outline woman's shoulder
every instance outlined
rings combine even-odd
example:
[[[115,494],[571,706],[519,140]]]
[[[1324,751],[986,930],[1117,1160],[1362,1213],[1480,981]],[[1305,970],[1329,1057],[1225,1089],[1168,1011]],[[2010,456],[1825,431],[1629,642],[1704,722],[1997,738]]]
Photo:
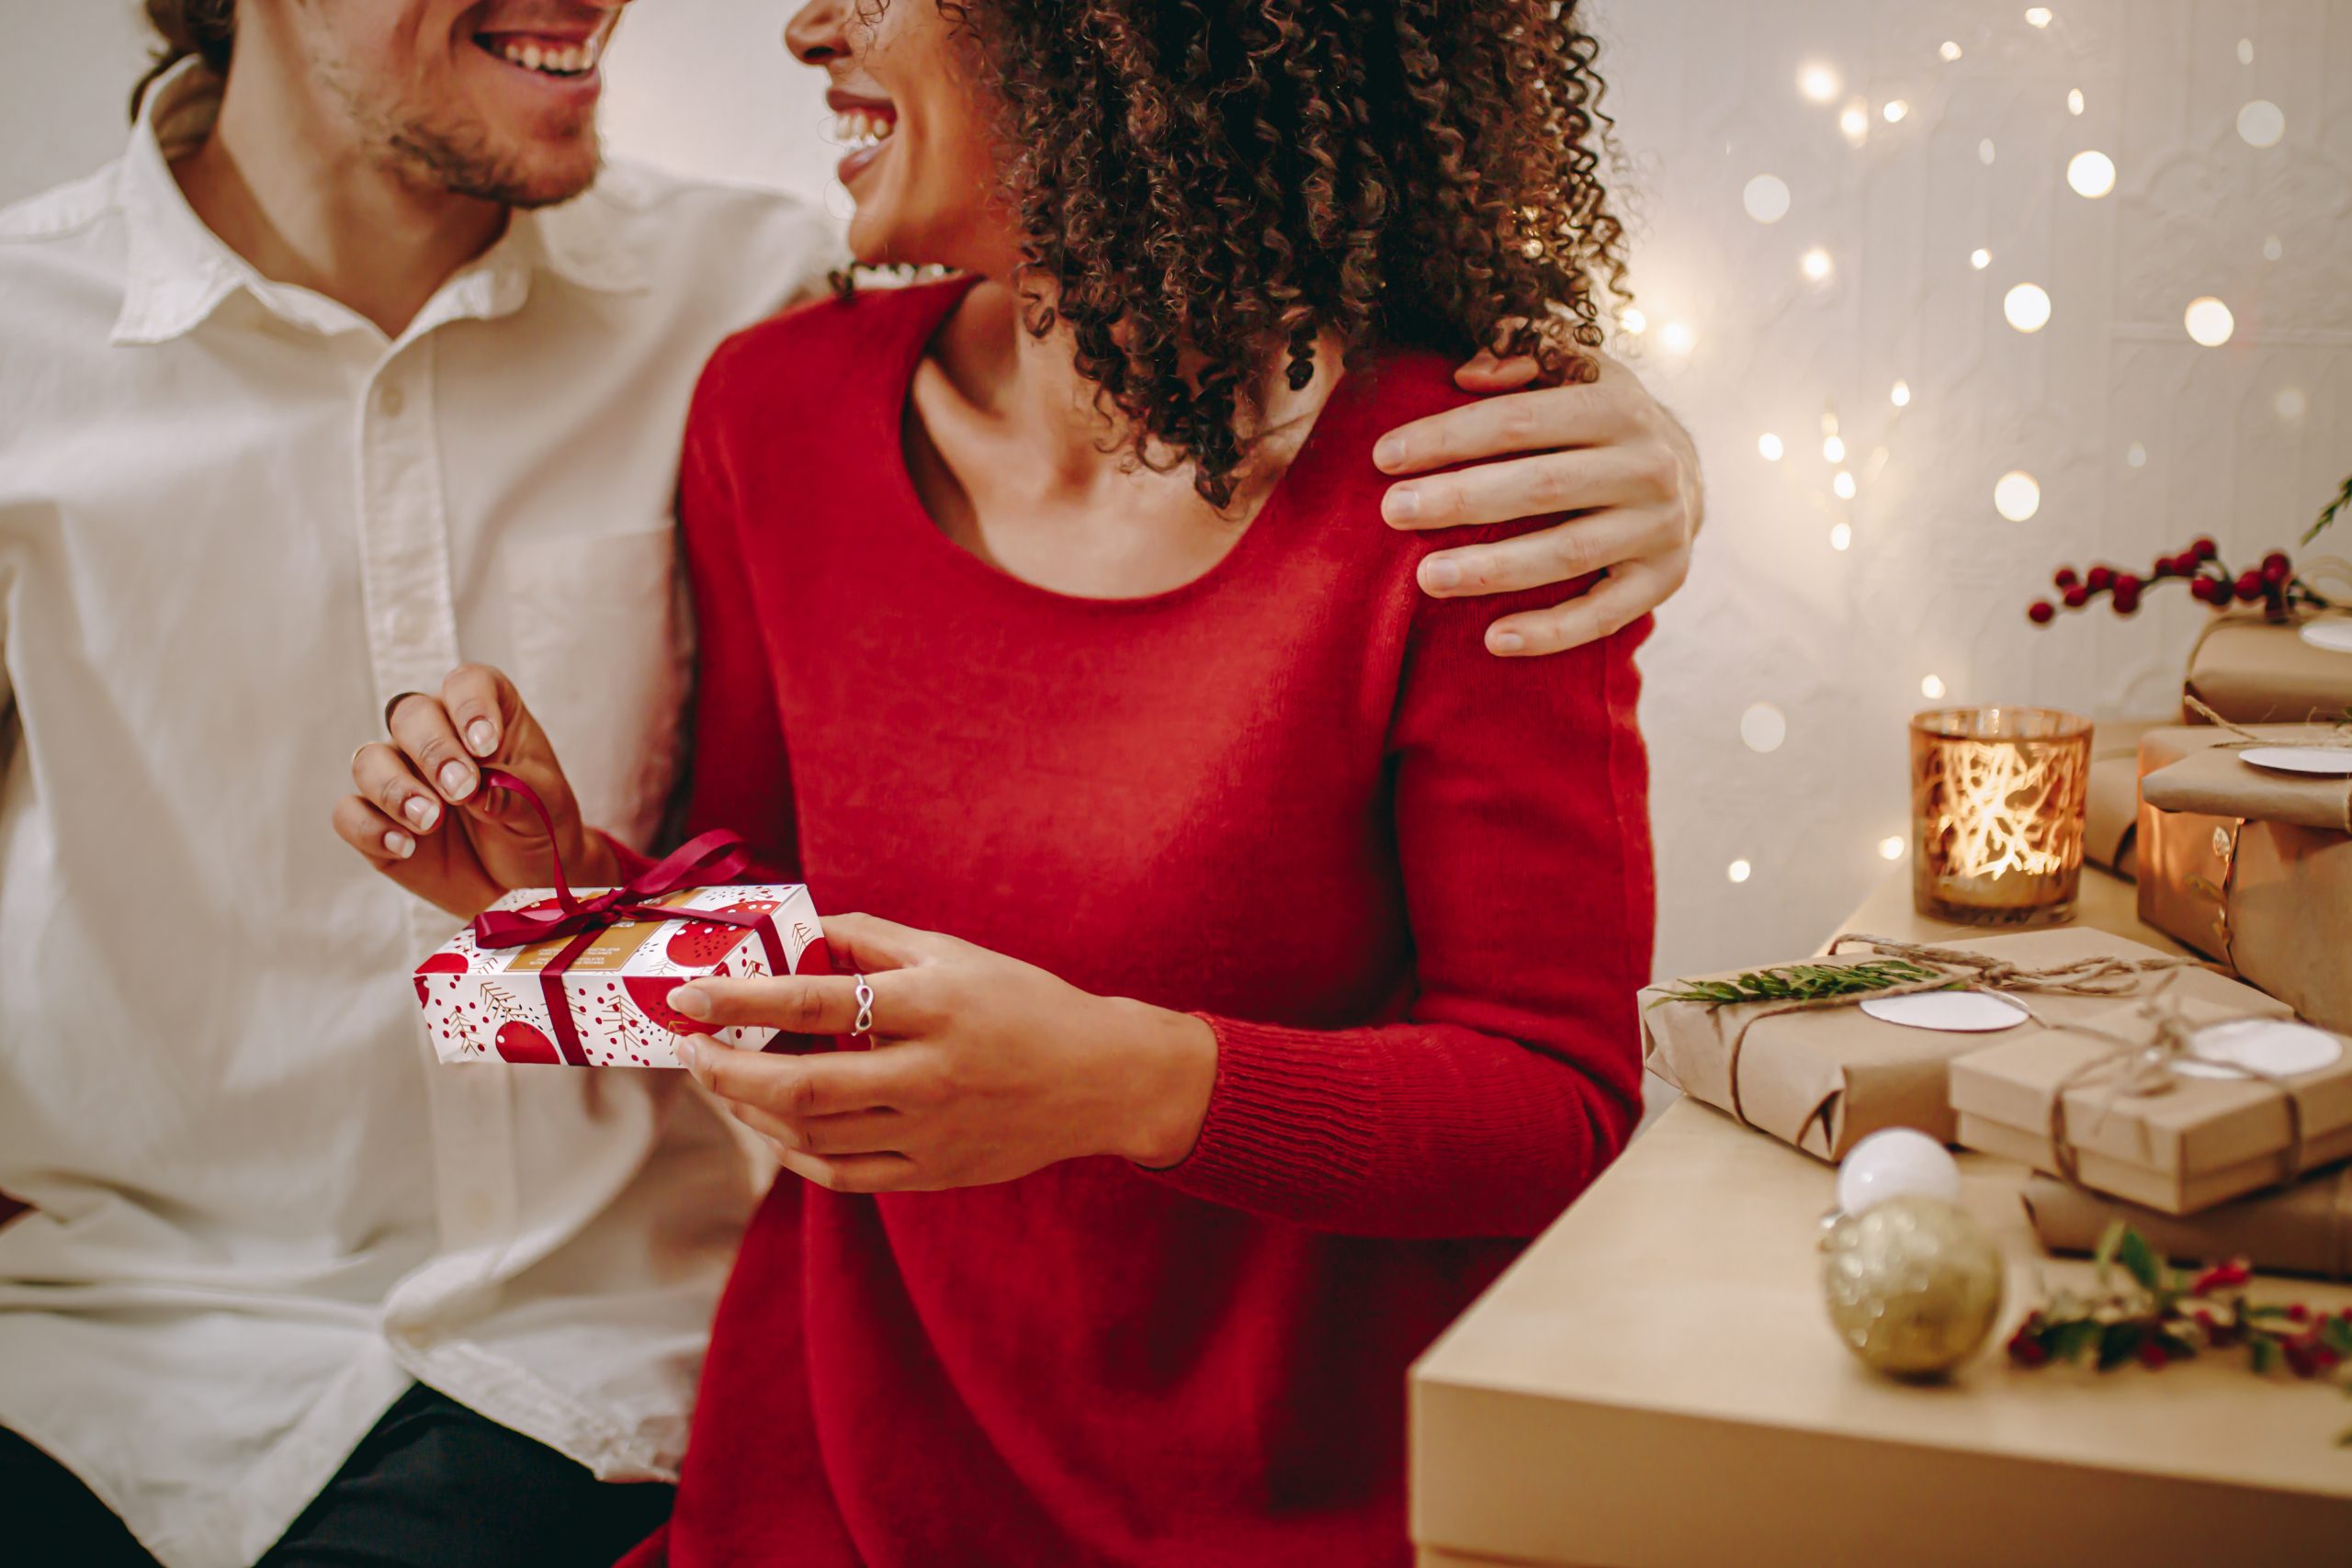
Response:
[[[801,303],[728,336],[713,354],[703,373],[695,399],[695,416],[703,421],[737,404],[754,403],[765,421],[792,408],[837,408],[842,389],[896,370],[926,342],[968,286],[969,279],[954,277],[902,286],[865,288]]]

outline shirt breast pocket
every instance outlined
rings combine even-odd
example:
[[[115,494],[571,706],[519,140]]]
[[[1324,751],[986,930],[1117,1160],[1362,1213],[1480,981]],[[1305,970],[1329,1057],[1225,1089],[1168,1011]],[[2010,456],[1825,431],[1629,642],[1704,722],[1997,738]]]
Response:
[[[683,709],[690,682],[691,622],[674,528],[511,546],[502,552],[513,605],[514,673],[526,702],[552,740],[589,822],[641,849],[656,830],[677,775]]]

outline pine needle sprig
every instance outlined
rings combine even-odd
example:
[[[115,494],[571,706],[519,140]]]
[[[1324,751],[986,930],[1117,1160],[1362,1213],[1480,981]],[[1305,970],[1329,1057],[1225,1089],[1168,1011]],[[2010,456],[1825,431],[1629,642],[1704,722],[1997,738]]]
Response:
[[[2312,543],[2348,508],[2352,508],[2352,476],[2347,476],[2335,498],[2320,513],[2316,521],[2303,536],[2301,542],[2304,544]]]
[[[1697,980],[1679,982],[1680,988],[1660,992],[1649,1006],[1676,1001],[1717,1006],[1756,1002],[1822,1000],[1848,995],[1863,995],[1948,978],[1946,988],[1964,988],[1968,982],[1903,959],[1877,959],[1856,964],[1803,964],[1775,966],[1745,973],[1730,980]]]

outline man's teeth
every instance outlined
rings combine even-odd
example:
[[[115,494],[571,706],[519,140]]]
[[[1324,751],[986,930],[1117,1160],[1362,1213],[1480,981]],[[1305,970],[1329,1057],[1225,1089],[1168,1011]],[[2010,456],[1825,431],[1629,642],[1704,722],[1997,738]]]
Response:
[[[836,115],[834,122],[834,138],[839,142],[860,144],[877,144],[892,136],[896,121],[890,117],[852,111]]]
[[[600,52],[599,40],[593,39],[583,45],[543,49],[536,43],[504,42],[497,50],[503,60],[527,69],[555,75],[578,75],[595,67]]]

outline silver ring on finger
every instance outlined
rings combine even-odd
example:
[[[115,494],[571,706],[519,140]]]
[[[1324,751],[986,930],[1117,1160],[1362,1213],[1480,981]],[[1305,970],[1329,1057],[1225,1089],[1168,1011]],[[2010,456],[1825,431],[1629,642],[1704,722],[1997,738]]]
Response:
[[[858,1010],[852,1032],[854,1036],[862,1037],[869,1035],[874,1026],[873,1006],[875,994],[865,975],[860,972],[856,976],[856,986],[854,996]]]

